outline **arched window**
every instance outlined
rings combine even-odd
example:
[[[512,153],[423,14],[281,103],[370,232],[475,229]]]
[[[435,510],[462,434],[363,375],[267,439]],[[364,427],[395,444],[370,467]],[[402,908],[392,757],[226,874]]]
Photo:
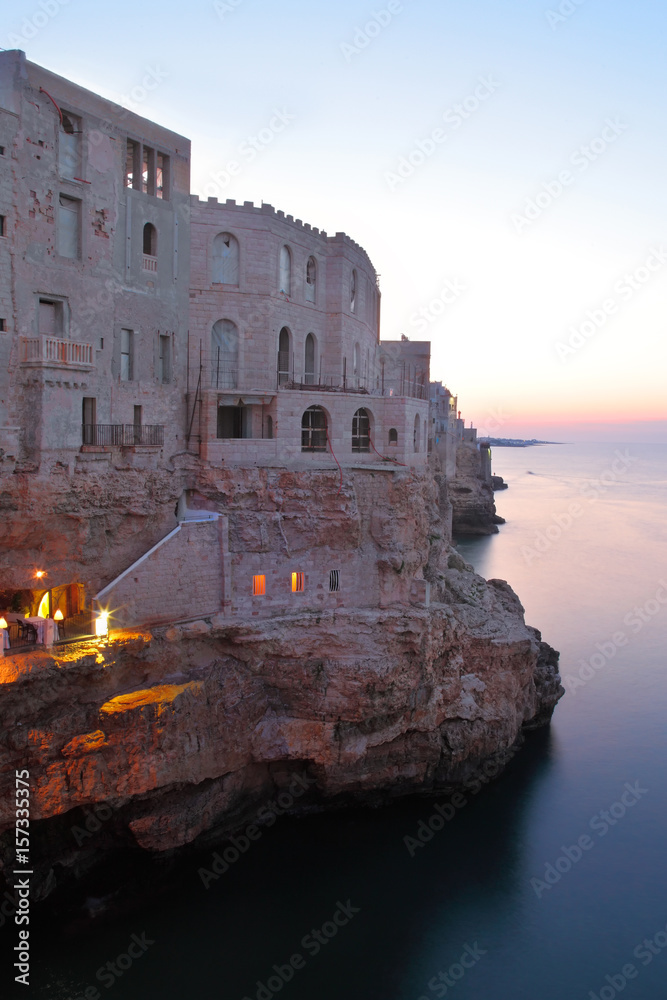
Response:
[[[325,411],[319,406],[311,406],[304,412],[301,423],[302,435],[302,452],[313,452],[326,451],[327,445],[327,424]]]
[[[154,225],[150,223],[146,223],[143,228],[143,254],[147,256],[157,257],[157,231]]]
[[[279,276],[280,292],[284,293],[287,297],[291,295],[291,255],[288,246],[282,246],[280,253],[280,272]]]
[[[357,288],[357,272],[353,269],[351,277],[350,296],[350,308],[352,312],[356,312]]]
[[[388,434],[388,442],[390,446],[398,446],[398,433],[396,428],[390,428]]]
[[[235,324],[227,319],[221,319],[214,323],[211,334],[211,346],[210,369],[211,387],[216,389],[235,388],[237,384],[238,370],[238,355],[239,343],[238,330]]]
[[[239,244],[234,236],[225,232],[217,235],[213,242],[213,256],[212,279],[214,283],[239,285]]]
[[[290,380],[291,362],[291,335],[288,327],[283,327],[280,331],[278,349],[278,378],[279,384],[284,384]]]
[[[306,266],[306,300],[314,303],[316,299],[317,264],[314,257],[311,256],[308,260]]]
[[[310,333],[306,336],[305,349],[305,355],[304,382],[307,384],[315,384],[316,345],[314,335]]]
[[[413,438],[413,444],[415,453],[419,452],[419,442],[421,426],[420,422],[420,418],[418,414],[415,416]]]
[[[352,425],[352,452],[370,452],[370,420],[368,412],[365,408],[359,408],[354,415]]]

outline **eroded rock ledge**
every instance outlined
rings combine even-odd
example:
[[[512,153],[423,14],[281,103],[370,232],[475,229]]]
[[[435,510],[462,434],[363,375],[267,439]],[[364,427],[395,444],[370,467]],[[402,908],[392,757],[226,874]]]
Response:
[[[33,786],[31,813],[36,822],[33,858],[40,874],[32,888],[45,896],[56,884],[87,870],[102,852],[127,843],[158,852],[220,839],[254,819],[261,805],[289,786],[296,773],[308,778],[309,788],[297,808],[322,808],[343,802],[378,803],[402,795],[452,789],[490,758],[500,756],[521,738],[522,729],[546,723],[563,691],[557,669],[557,655],[523,619],[523,608],[505,581],[484,581],[451,549],[447,569],[438,577],[441,602],[430,606],[303,613],[247,623],[215,618],[161,630],[116,633],[108,645],[78,643],[53,656],[44,651],[2,660],[1,728],[7,735],[3,756],[0,831],[11,831],[14,769],[29,767]],[[82,834],[91,808],[103,803],[105,820],[92,838]],[[4,866],[12,862],[11,833],[2,836]]]

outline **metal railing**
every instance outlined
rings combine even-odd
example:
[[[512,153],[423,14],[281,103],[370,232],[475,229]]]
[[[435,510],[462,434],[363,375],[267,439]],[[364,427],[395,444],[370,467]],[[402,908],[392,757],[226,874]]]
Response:
[[[212,389],[222,392],[234,391],[264,393],[287,390],[357,393],[378,397],[400,396],[425,400],[429,398],[429,385],[420,377],[414,377],[403,374],[391,379],[384,378],[381,373],[369,378],[356,374],[297,371],[287,364],[281,353],[278,367],[272,371],[268,369],[245,369],[214,354],[201,356],[201,384],[202,389]],[[191,365],[191,371],[196,371],[200,361],[198,356],[195,363]]]
[[[132,424],[116,425],[94,424],[82,424],[82,441],[83,445],[106,447],[126,447],[145,446],[162,447],[164,443],[164,425],[136,425]]]
[[[22,364],[86,367],[90,368],[94,367],[93,350],[92,344],[77,342],[45,335],[39,335],[35,337],[22,337],[20,341],[20,359]]]

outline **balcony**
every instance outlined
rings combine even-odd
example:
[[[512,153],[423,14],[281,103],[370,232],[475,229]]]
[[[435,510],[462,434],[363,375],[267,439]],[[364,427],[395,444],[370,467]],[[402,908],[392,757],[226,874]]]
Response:
[[[46,335],[39,335],[35,337],[21,337],[20,342],[20,361],[23,366],[41,366],[89,370],[94,367],[93,350],[93,345],[69,340],[61,339]]]
[[[125,448],[146,447],[161,448],[164,444],[164,425],[137,425],[131,424],[121,425],[83,424],[82,429],[82,445],[87,446],[106,448]]]
[[[151,255],[143,254],[142,261],[142,270],[148,272],[157,273],[157,257]]]

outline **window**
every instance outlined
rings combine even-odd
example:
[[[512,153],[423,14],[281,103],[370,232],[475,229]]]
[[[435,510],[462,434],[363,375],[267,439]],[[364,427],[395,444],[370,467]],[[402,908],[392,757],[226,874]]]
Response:
[[[169,196],[169,155],[157,152],[156,177],[156,197],[160,199],[167,200]]]
[[[414,451],[415,453],[419,452],[420,422],[420,419],[418,414],[417,414],[414,421],[413,442]]]
[[[329,592],[340,592],[340,570],[331,570],[329,577]]]
[[[357,272],[353,269],[351,277],[350,296],[350,308],[352,312],[356,312],[357,286]]]
[[[55,337],[63,337],[63,302],[40,298],[38,304],[38,332],[43,335]]]
[[[139,148],[139,144],[128,138],[126,145],[125,188],[139,188],[139,172],[138,168]]]
[[[315,258],[311,256],[307,261],[306,270],[306,300],[314,303],[316,299],[316,291],[317,269]]]
[[[353,351],[353,374],[354,378],[353,385],[358,388],[360,381],[359,377],[360,355],[360,348],[358,343],[355,343]]]
[[[288,246],[282,246],[280,253],[280,273],[279,277],[280,291],[288,297],[291,293],[291,256]]]
[[[6,237],[6,218],[4,215],[0,215],[0,237]]]
[[[311,406],[303,413],[301,426],[302,428],[302,452],[311,452],[326,451],[327,445],[327,428],[325,411],[319,406]]]
[[[315,358],[316,348],[314,335],[310,333],[306,336],[305,349],[305,369],[304,382],[311,385],[315,383]]]
[[[142,434],[141,430],[142,424],[142,405],[134,405],[133,412],[133,416],[134,444],[142,444]]]
[[[250,437],[250,407],[239,406],[219,405],[217,419],[217,438],[222,439],[239,439]]]
[[[6,330],[6,322],[5,318],[0,318],[0,332],[5,332]]]
[[[398,446],[398,436],[397,429],[394,428],[390,428],[388,434],[388,442],[390,446]]]
[[[237,326],[230,320],[222,318],[213,325],[211,335],[211,352],[210,365],[211,387],[216,389],[227,388],[235,388],[237,384],[239,337]]]
[[[267,415],[266,420],[266,432],[265,437],[270,440],[273,439],[273,418],[271,415]]]
[[[266,582],[265,575],[253,575],[252,592],[253,596],[263,596],[266,592]]]
[[[155,158],[154,151],[145,145],[142,149],[141,187],[142,193],[153,194],[155,189],[155,179],[154,172]]]
[[[158,374],[158,381],[164,384],[171,382],[171,337],[168,335],[159,335]]]
[[[81,120],[72,114],[62,112],[62,129],[59,133],[58,142],[58,167],[61,177],[81,180]]]
[[[290,332],[287,327],[283,327],[280,331],[279,337],[278,354],[278,378],[279,384],[284,384],[289,381],[291,368],[290,363]]]
[[[154,225],[150,223],[145,223],[143,230],[143,253],[148,256],[157,257],[157,231]]]
[[[214,283],[239,285],[239,244],[235,237],[228,233],[221,233],[216,236],[213,242],[213,260],[212,279]]]
[[[300,572],[293,572],[291,575],[291,585],[293,593],[300,593],[304,592],[304,573]]]
[[[83,397],[82,402],[82,422],[83,428],[82,443],[90,445],[96,443],[96,397]]]
[[[57,243],[58,255],[72,259],[78,259],[80,255],[80,238],[81,202],[61,194],[59,199]]]
[[[132,350],[133,346],[133,332],[128,329],[121,329],[120,334],[120,377],[121,381],[131,381],[133,378]]]
[[[370,452],[370,421],[368,411],[364,408],[360,408],[354,415],[352,425],[352,452]]]

